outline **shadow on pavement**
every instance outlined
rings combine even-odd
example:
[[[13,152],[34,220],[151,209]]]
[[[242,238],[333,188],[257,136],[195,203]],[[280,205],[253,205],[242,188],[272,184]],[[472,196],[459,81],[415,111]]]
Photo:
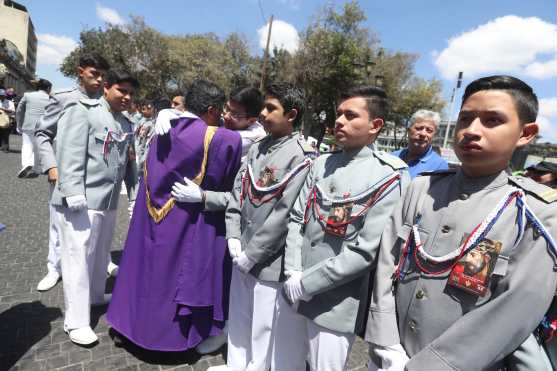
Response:
[[[36,343],[50,334],[51,328],[51,323],[57,319],[62,317],[62,311],[58,308],[47,307],[38,301],[27,303],[23,303],[16,305],[1,313],[0,314],[0,369],[5,370],[9,369]]]
[[[181,352],[165,352],[146,350],[134,344],[118,333],[118,332],[111,328],[109,331],[110,337],[118,344],[118,346],[142,361],[149,364],[168,365],[180,365],[187,364],[192,365],[198,362],[202,356],[193,349]],[[226,346],[211,354],[218,354],[222,352],[226,355]]]

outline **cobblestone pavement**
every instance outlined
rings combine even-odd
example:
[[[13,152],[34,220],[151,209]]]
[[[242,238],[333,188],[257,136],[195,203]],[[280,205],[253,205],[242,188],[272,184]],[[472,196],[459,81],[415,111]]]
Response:
[[[223,364],[225,351],[202,357],[195,352],[168,353],[148,352],[128,345],[124,348],[116,347],[110,337],[105,317],[106,307],[94,309],[92,313],[93,328],[101,341],[93,348],[85,348],[72,344],[63,330],[63,301],[62,282],[46,293],[36,292],[36,285],[46,272],[48,213],[47,205],[48,185],[44,176],[33,179],[18,179],[16,175],[20,168],[20,136],[11,136],[11,154],[0,153],[0,223],[7,226],[0,234],[0,370],[53,370],[62,371],[87,370],[159,370],[202,371],[213,365]],[[128,217],[125,209],[126,199],[122,196],[112,251],[113,260],[118,263],[128,226]],[[367,346],[359,339],[351,352],[349,371],[364,371],[367,360]],[[107,292],[110,292],[114,283],[112,279],[107,282]]]

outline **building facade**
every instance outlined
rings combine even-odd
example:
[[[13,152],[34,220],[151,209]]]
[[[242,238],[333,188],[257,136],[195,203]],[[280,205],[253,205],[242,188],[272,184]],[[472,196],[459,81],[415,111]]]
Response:
[[[25,6],[10,0],[0,0],[0,65],[0,79],[0,83],[6,87],[14,87],[18,95],[20,95],[31,87],[30,82],[35,76],[36,71],[37,47],[37,38],[31,18]]]

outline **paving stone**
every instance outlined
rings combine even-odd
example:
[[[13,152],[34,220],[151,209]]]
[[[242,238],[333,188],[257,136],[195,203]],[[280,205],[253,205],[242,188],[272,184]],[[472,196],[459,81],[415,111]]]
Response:
[[[56,371],[83,371],[84,367],[82,363],[80,363],[71,365],[61,368],[57,369]]]
[[[58,368],[64,367],[70,364],[69,360],[69,356],[66,352],[66,354],[62,354],[57,356],[46,359],[46,365],[48,370],[52,370]]]

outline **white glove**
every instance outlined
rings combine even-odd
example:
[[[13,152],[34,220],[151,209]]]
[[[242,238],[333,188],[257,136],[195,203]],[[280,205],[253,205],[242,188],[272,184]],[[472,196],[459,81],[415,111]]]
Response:
[[[255,262],[254,262],[248,258],[246,254],[242,251],[237,257],[233,259],[233,262],[240,271],[244,273],[248,273],[255,265]]]
[[[294,304],[300,300],[308,299],[307,297],[301,281],[303,273],[299,271],[291,271],[290,274],[290,278],[288,278],[284,284],[284,290],[289,300]]]
[[[229,253],[232,259],[238,258],[240,255],[242,251],[241,245],[241,241],[235,238],[231,238],[227,240]]]
[[[180,116],[172,109],[164,109],[159,112],[156,119],[155,126],[155,133],[158,135],[165,135],[170,131],[171,127],[170,121]]]
[[[196,184],[186,177],[184,177],[185,184],[178,182],[174,183],[172,188],[171,195],[179,202],[199,203],[203,199],[202,195],[202,191],[200,187]]]
[[[397,345],[385,346],[372,345],[374,351],[377,356],[381,358],[382,362],[381,369],[380,367],[379,371],[405,371],[405,366],[409,360],[409,358],[401,344],[395,344]]]
[[[66,202],[68,206],[68,208],[72,211],[77,211],[82,210],[87,208],[87,201],[84,195],[74,195],[76,196],[72,196],[66,197]]]

